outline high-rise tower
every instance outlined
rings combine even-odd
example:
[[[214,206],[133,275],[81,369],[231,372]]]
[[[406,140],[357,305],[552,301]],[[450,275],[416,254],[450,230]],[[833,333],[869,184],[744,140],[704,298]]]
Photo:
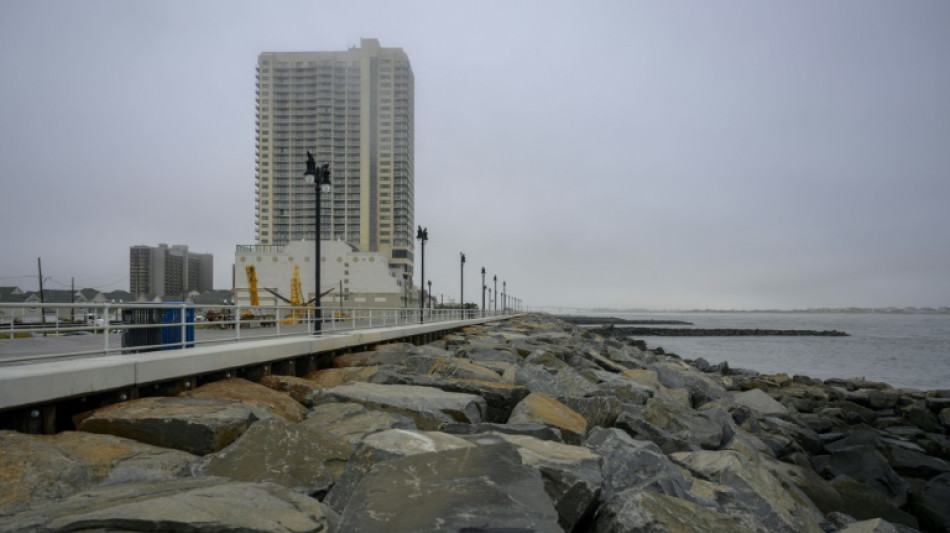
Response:
[[[382,48],[377,39],[362,39],[360,45],[345,51],[317,52],[261,52],[257,69],[257,107],[256,236],[258,245],[281,245],[294,240],[314,240],[314,189],[303,180],[307,150],[311,150],[318,164],[330,163],[332,191],[322,196],[320,229],[322,240],[344,240],[362,251],[384,253],[393,268],[411,274],[413,261],[414,195],[414,78],[408,58],[401,48]]]

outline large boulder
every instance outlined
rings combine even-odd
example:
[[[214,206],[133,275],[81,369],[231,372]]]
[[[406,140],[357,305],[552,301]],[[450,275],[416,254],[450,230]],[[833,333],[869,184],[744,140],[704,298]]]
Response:
[[[161,447],[181,450],[198,455],[204,455],[218,451],[233,442],[258,419],[253,409],[243,402],[231,400],[217,400],[179,397],[148,397],[106,406],[95,411],[80,424],[80,430],[89,432],[114,435]]]
[[[919,495],[915,495],[913,507],[922,527],[932,531],[950,531],[950,491],[950,474],[942,474],[928,481]]]
[[[570,531],[592,514],[598,501],[604,479],[602,471],[603,458],[586,448],[537,439],[529,436],[506,434],[497,434],[493,436],[500,441],[506,441],[516,446],[524,464],[537,468],[542,475],[547,493],[551,498],[558,512],[560,526],[566,531]],[[491,443],[490,436],[474,437],[480,445]]]
[[[359,444],[366,435],[390,429],[416,429],[415,423],[407,416],[395,413],[374,410],[370,410],[359,404],[353,403],[329,403],[314,407],[308,414],[302,425],[309,426],[330,433],[353,446]]]
[[[342,474],[323,501],[335,511],[341,513],[366,474],[377,464],[394,458],[453,449],[475,447],[473,443],[453,435],[436,431],[427,431],[392,429],[368,435],[350,457]]]
[[[557,400],[545,394],[536,392],[530,394],[515,407],[507,423],[512,424],[540,423],[560,430],[565,442],[569,444],[580,444],[586,435],[587,429],[587,422],[582,416]]]
[[[0,521],[0,532],[29,532],[41,533],[67,531],[186,531],[196,533],[231,531],[271,533],[334,532],[337,515],[318,501],[276,484],[242,482],[213,477],[200,477],[159,480],[103,485],[58,501],[37,503],[25,511]]]
[[[478,423],[484,419],[487,409],[486,401],[477,395],[447,392],[436,388],[402,385],[387,385],[357,382],[353,382],[336,387],[320,389],[315,397],[315,405],[330,402],[349,402],[361,404],[367,408],[402,414],[412,419],[420,429],[430,430],[437,429],[440,424],[454,421],[472,423]]]
[[[692,482],[655,444],[649,441],[635,440],[619,429],[594,428],[583,445],[603,457],[605,481],[601,499],[606,501],[616,494],[632,488],[640,490],[644,489],[662,493],[678,498],[691,499],[690,490]]]
[[[845,475],[840,475],[829,481],[833,488],[840,494],[841,504],[838,510],[860,520],[868,520],[881,518],[890,522],[917,528],[919,523],[915,517],[894,506],[888,498],[877,489],[853,479]]]
[[[848,476],[880,491],[891,504],[898,508],[906,505],[910,487],[907,482],[893,470],[885,457],[875,447],[868,445],[859,445],[835,449],[830,457],[829,466],[835,474]]]
[[[277,391],[269,387],[239,378],[230,378],[209,383],[190,391],[182,393],[181,397],[240,401],[250,407],[258,418],[278,417],[289,422],[300,422],[308,410],[288,395]]]
[[[728,533],[751,533],[757,530],[747,528],[733,517],[698,505],[692,502],[660,493],[644,490],[630,489],[612,495],[598,510],[592,533],[639,532]]]
[[[734,404],[747,407],[763,416],[787,415],[789,409],[760,389],[756,388],[750,390],[737,393],[733,396],[732,400]]]
[[[411,455],[375,464],[349,499],[340,520],[340,531],[358,531],[362,533],[404,531],[514,531],[561,532],[557,512],[545,489],[541,474],[535,469],[523,464],[516,448],[509,444],[497,444]]]
[[[289,423],[279,419],[269,419],[255,424],[232,444],[219,452],[205,456],[193,465],[194,475],[215,475],[243,481],[273,482],[315,497],[322,497],[342,474],[347,460],[353,451],[353,447],[341,439],[313,426]]]
[[[187,469],[197,456],[182,451],[157,447],[115,436],[72,431],[51,435],[28,435],[0,429],[0,514],[25,507],[28,503],[52,499],[60,499],[99,484],[175,477]]]
[[[747,456],[731,450],[712,451],[703,450],[690,452],[679,452],[671,455],[671,459],[689,470],[694,476],[729,487],[733,492],[729,499],[722,498],[718,501],[727,514],[747,515],[752,517],[768,531],[795,533],[808,531],[821,532],[822,514],[800,489],[796,487],[793,481],[782,474],[782,468],[772,467],[776,460],[760,455]]]

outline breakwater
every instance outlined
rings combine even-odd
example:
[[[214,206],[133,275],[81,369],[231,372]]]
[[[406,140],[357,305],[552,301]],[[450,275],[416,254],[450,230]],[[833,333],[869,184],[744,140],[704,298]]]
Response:
[[[595,330],[599,333],[612,336],[690,336],[694,337],[713,336],[825,336],[834,337],[849,336],[846,332],[835,330],[810,330],[742,328],[709,328],[629,327],[615,328],[609,327]]]
[[[656,353],[621,338],[608,337],[541,315],[527,315],[500,323],[469,327],[421,347],[400,343],[334,357],[331,367],[301,376],[268,375],[258,382],[227,378],[174,397],[142,397],[76,416],[77,430],[46,436],[0,431],[0,531],[122,530],[127,531],[701,531],[946,531],[950,524],[947,505],[950,482],[950,391],[899,390],[880,383],[761,374]]]

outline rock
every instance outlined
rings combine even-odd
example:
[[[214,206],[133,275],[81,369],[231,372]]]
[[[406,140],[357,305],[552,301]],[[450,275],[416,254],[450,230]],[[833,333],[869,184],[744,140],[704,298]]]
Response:
[[[660,383],[658,376],[656,371],[643,369],[630,369],[622,372],[621,375],[630,380],[638,384],[647,388],[653,392],[652,396],[661,398],[668,401],[688,407],[690,406],[690,392],[685,388],[670,388]]]
[[[53,502],[41,502],[12,517],[5,517],[0,526],[0,532],[109,531],[187,531],[196,533],[230,531],[273,533],[324,532],[335,531],[336,515],[320,502],[276,484],[243,482],[211,477],[158,480],[105,485]]]
[[[475,363],[470,360],[459,357],[448,358],[444,357],[435,358],[420,356],[414,356],[406,359],[404,365],[408,373],[436,378],[479,380],[504,383],[502,376],[498,373],[484,366]]]
[[[868,485],[859,482],[847,476],[842,475],[830,480],[831,484],[841,497],[842,502],[839,510],[859,520],[866,520],[881,518],[890,522],[916,528],[918,527],[917,518],[897,508],[878,490]]]
[[[950,429],[950,408],[945,408],[940,411],[938,415],[938,419],[941,425],[945,428]]]
[[[336,512],[341,513],[364,477],[377,464],[398,457],[461,448],[469,448],[476,445],[466,440],[443,432],[392,429],[376,433],[367,437],[350,457],[342,474],[323,501]]]
[[[187,469],[197,456],[181,451],[162,448],[115,436],[71,431],[52,435],[26,435],[11,431],[0,430],[0,514],[22,508],[31,502],[60,499],[99,484],[175,477]]]
[[[567,396],[559,396],[557,400],[582,416],[587,422],[587,428],[600,427],[612,427],[623,410],[623,405],[620,399],[608,393],[595,393],[595,395],[585,397]]]
[[[920,521],[920,528],[931,531],[950,531],[950,491],[950,474],[941,474],[927,482],[920,494],[915,496],[913,503],[913,508]]]
[[[503,422],[508,419],[515,405],[527,396],[530,391],[524,387],[497,381],[490,381],[470,379],[440,378],[425,376],[394,375],[385,383],[437,388],[447,392],[452,392],[476,395],[485,400],[487,407],[484,419],[493,422]]]
[[[691,499],[690,492],[691,480],[684,475],[654,443],[647,441],[635,440],[621,430],[614,428],[594,428],[583,445],[603,457],[605,482],[601,500],[606,501],[616,494],[629,489],[648,490],[665,494],[678,498]]]
[[[558,515],[550,499],[545,492],[543,480],[536,469],[523,465],[518,451],[510,444],[498,444],[420,454],[393,459],[374,465],[348,501],[339,524],[339,531],[358,531],[362,533],[402,531],[518,531],[559,532]]]
[[[636,439],[653,440],[665,453],[701,449],[721,449],[731,438],[733,433],[731,416],[719,407],[700,410],[695,410],[657,398],[647,401],[646,408],[638,409],[628,405],[616,424]]]
[[[580,444],[586,435],[587,427],[586,420],[579,414],[553,398],[542,393],[531,393],[515,407],[507,423],[512,424],[538,423],[559,429],[566,443],[571,444]]]
[[[895,507],[901,507],[906,504],[910,486],[890,466],[886,458],[874,447],[867,445],[856,445],[833,450],[828,464],[835,474],[848,476],[858,481],[876,489]]]
[[[938,420],[930,410],[923,406],[915,405],[906,406],[900,410],[903,416],[906,420],[927,432],[932,432],[936,430],[938,426]]]
[[[349,402],[358,403],[370,409],[376,409],[405,415],[413,420],[420,429],[430,430],[438,428],[441,423],[457,421],[471,423],[477,423],[483,421],[487,408],[486,401],[477,395],[446,392],[435,388],[401,385],[385,385],[368,383],[352,382],[337,387],[320,389],[315,397],[315,404],[331,402]]]
[[[760,389],[753,389],[735,394],[732,399],[733,403],[747,407],[765,416],[780,416],[788,414],[788,409]]]
[[[397,365],[401,364],[406,358],[416,353],[415,348],[411,345],[395,344],[391,345],[379,346],[377,350],[340,355],[333,358],[331,362],[332,367],[336,368],[347,367]]]
[[[230,400],[216,400],[178,397],[150,397],[137,399],[104,407],[95,411],[81,423],[80,430],[129,438],[148,444],[181,450],[198,455],[204,455],[218,451],[232,442],[258,419],[252,409],[242,402]]]
[[[288,422],[300,422],[306,413],[307,409],[288,395],[277,391],[266,386],[239,378],[230,378],[209,383],[190,391],[179,394],[183,397],[240,401],[253,409],[256,416],[260,419],[276,416]]]
[[[380,411],[371,411],[359,404],[353,403],[329,403],[317,406],[308,413],[307,419],[301,424],[325,431],[354,446],[360,443],[366,435],[389,429],[416,429],[416,425],[409,417],[400,414]]]
[[[521,364],[523,361],[522,357],[513,353],[506,345],[492,347],[481,345],[476,345],[459,350],[458,356],[466,358],[476,362],[504,362],[512,364]]]
[[[881,519],[875,519],[864,521],[852,523],[839,530],[839,533],[899,533],[899,530],[894,526],[888,522]]]
[[[471,435],[483,433],[499,433],[515,435],[524,435],[533,437],[542,440],[563,443],[562,433],[559,429],[552,428],[542,424],[501,424],[484,422],[476,424],[450,423],[444,424],[440,426],[439,431],[459,435]]]
[[[353,451],[353,447],[340,439],[315,427],[302,424],[292,424],[279,419],[271,419],[256,423],[232,444],[220,451],[206,456],[192,466],[194,474],[220,476],[242,481],[273,482],[314,497],[322,497],[342,474],[347,460]]]
[[[265,377],[261,380],[261,384],[268,387],[287,394],[296,401],[306,407],[313,407],[314,403],[314,394],[319,392],[323,387],[319,386],[315,381],[303,378],[288,376],[271,375]],[[338,379],[332,379],[333,383]]]
[[[492,436],[476,436],[470,438],[480,445],[492,444],[497,441],[506,441],[516,446],[524,464],[538,469],[542,476],[547,494],[551,497],[559,516],[558,523],[566,531],[573,531],[576,525],[592,514],[598,501],[604,479],[602,472],[602,457],[585,448],[541,440],[529,436],[506,434],[495,434],[493,443]]]
[[[690,406],[700,406],[711,401],[726,397],[728,393],[722,386],[711,378],[693,369],[687,365],[679,363],[674,364],[668,362],[663,364],[655,364],[650,368],[657,372],[659,382],[669,388],[686,388],[690,394]]]
[[[334,387],[351,382],[370,382],[380,371],[380,367],[376,366],[360,366],[358,367],[345,367],[321,369],[307,374],[304,378],[308,381],[311,387]]]
[[[595,524],[591,532],[596,533],[634,532],[685,532],[722,533],[750,533],[755,531],[744,526],[732,517],[714,510],[702,507],[692,502],[655,492],[632,489],[613,495],[598,511]]]
[[[746,456],[730,450],[716,451],[676,452],[670,456],[672,460],[688,469],[695,476],[730,487],[734,492],[734,497],[720,503],[728,514],[734,513],[751,515],[769,531],[797,532],[810,531],[819,531],[823,516],[810,500],[788,479],[783,476],[778,468],[768,468],[769,463],[776,461],[760,455]]]

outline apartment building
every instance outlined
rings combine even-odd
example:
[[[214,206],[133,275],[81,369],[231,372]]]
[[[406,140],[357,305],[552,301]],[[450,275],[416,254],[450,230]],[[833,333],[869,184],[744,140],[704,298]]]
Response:
[[[156,247],[141,245],[130,247],[130,292],[136,297],[149,296],[187,298],[189,293],[213,290],[213,255],[190,252],[187,246],[160,244]]]
[[[343,241],[362,252],[375,252],[384,256],[397,277],[412,273],[414,241],[414,79],[408,56],[399,48],[383,48],[376,39],[361,39],[359,46],[345,51],[309,52],[264,52],[259,55],[257,68],[256,179],[256,207],[255,220],[257,245],[279,245],[315,238],[314,188],[303,181],[307,150],[312,152],[318,165],[330,163],[332,189],[321,197],[320,239],[328,241]]]

